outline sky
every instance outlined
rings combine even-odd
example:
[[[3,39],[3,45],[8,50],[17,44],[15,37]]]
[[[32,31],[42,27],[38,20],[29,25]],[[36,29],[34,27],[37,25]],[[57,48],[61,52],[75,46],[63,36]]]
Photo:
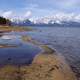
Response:
[[[58,13],[72,13],[79,14],[80,12],[80,0],[0,0],[0,15],[5,17],[8,18],[33,18],[46,16],[51,15]]]

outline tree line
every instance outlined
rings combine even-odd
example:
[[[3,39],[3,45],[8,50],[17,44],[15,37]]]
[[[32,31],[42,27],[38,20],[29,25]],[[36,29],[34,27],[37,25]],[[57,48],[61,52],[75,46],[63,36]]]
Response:
[[[0,16],[0,25],[11,25],[11,21],[10,20]]]

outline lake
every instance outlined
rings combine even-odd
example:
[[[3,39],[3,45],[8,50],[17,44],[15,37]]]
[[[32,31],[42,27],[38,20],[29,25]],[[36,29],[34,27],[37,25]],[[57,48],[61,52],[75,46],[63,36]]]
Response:
[[[32,28],[36,30],[37,31],[29,32],[26,34],[30,36],[34,38],[32,39],[34,39],[44,44],[45,44],[54,49],[57,49],[55,50],[59,53],[57,54],[60,54],[64,56],[66,60],[72,68],[74,72],[79,73],[75,75],[80,76],[80,27],[34,27]]]
[[[21,39],[21,35],[18,35],[14,33],[16,32],[13,32],[9,33],[4,33],[6,34],[3,33],[0,37],[0,65],[23,65],[30,64],[35,56],[36,55],[42,50],[37,46],[35,45],[30,44],[32,43],[25,42]]]
[[[12,32],[3,34],[3,36],[1,33],[0,40],[0,45],[4,45],[6,44],[9,46],[6,48],[0,48],[0,64],[27,64],[31,63],[33,59],[35,56],[36,55],[39,53],[40,53],[41,49],[37,46],[27,42],[27,43],[22,41],[20,37],[26,35],[30,36],[35,40],[42,43],[43,44],[47,45],[53,49],[55,49],[58,53],[59,54],[65,57],[65,58],[67,62],[71,67],[78,77],[80,77],[80,33],[79,35],[80,31],[80,27],[46,27],[42,26],[40,27],[36,26],[34,27],[30,27],[34,29],[33,31],[25,32]],[[13,35],[13,39],[9,39],[6,37],[7,38],[5,41],[4,36],[6,35],[11,35],[9,36]]]

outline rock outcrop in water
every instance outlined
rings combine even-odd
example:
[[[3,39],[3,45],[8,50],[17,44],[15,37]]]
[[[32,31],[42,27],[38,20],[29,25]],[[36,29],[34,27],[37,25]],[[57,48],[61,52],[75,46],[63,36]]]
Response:
[[[30,39],[32,38],[25,38],[24,41],[30,42],[39,46],[44,50],[41,52],[41,53],[34,57],[34,59],[32,63],[33,64],[31,64],[27,66],[28,65],[22,66],[13,66],[9,65],[11,66],[7,65],[9,66],[0,67],[0,80],[76,80],[75,74],[74,74],[69,66],[66,62],[64,58],[61,56],[57,55],[57,53],[52,49],[45,45],[38,44],[32,40]],[[10,61],[10,58],[9,59]]]
[[[23,75],[23,80],[76,80],[76,78],[74,74],[63,58],[64,57],[62,57],[55,55],[55,51],[53,54],[52,52],[50,53],[46,52],[47,53],[44,52],[40,54],[35,57],[32,63],[29,67],[25,67],[27,66],[21,68],[21,71]],[[50,49],[47,50],[50,52],[50,50]],[[44,48],[47,49],[47,48],[48,47]],[[43,47],[45,47],[44,45]]]
[[[61,56],[57,56],[55,51],[53,50],[50,51],[47,46],[41,46],[47,51],[44,51],[36,56],[33,61],[32,64],[31,64],[28,66],[6,66],[0,68],[0,80],[76,80],[75,74],[74,74],[68,65],[65,61],[63,57]]]
[[[36,56],[33,61],[31,65],[29,67],[25,67],[27,66],[21,68],[21,72],[23,73],[23,79],[26,80],[76,80],[75,74],[74,74],[69,66],[66,62],[64,58],[61,56],[57,55],[56,51],[52,49],[45,45],[43,45],[39,43],[34,41],[35,40],[30,39],[28,40],[27,37],[23,37],[24,42],[25,41],[28,41],[34,44],[40,46],[43,50],[43,52]]]

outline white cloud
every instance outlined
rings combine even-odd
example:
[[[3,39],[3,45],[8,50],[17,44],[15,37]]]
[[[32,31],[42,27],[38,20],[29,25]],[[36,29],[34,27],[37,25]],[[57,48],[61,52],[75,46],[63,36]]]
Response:
[[[79,7],[80,3],[80,1],[78,0],[59,0],[55,3],[61,8],[66,9],[66,8],[70,9],[75,7]]]
[[[7,12],[3,12],[2,15],[3,17],[7,18],[11,18],[13,16],[13,12],[11,11],[5,11]]]
[[[30,18],[32,16],[32,12],[31,11],[27,11],[24,15],[24,18]]]
[[[31,4],[27,7],[32,8],[38,8],[40,6],[37,4]]]

